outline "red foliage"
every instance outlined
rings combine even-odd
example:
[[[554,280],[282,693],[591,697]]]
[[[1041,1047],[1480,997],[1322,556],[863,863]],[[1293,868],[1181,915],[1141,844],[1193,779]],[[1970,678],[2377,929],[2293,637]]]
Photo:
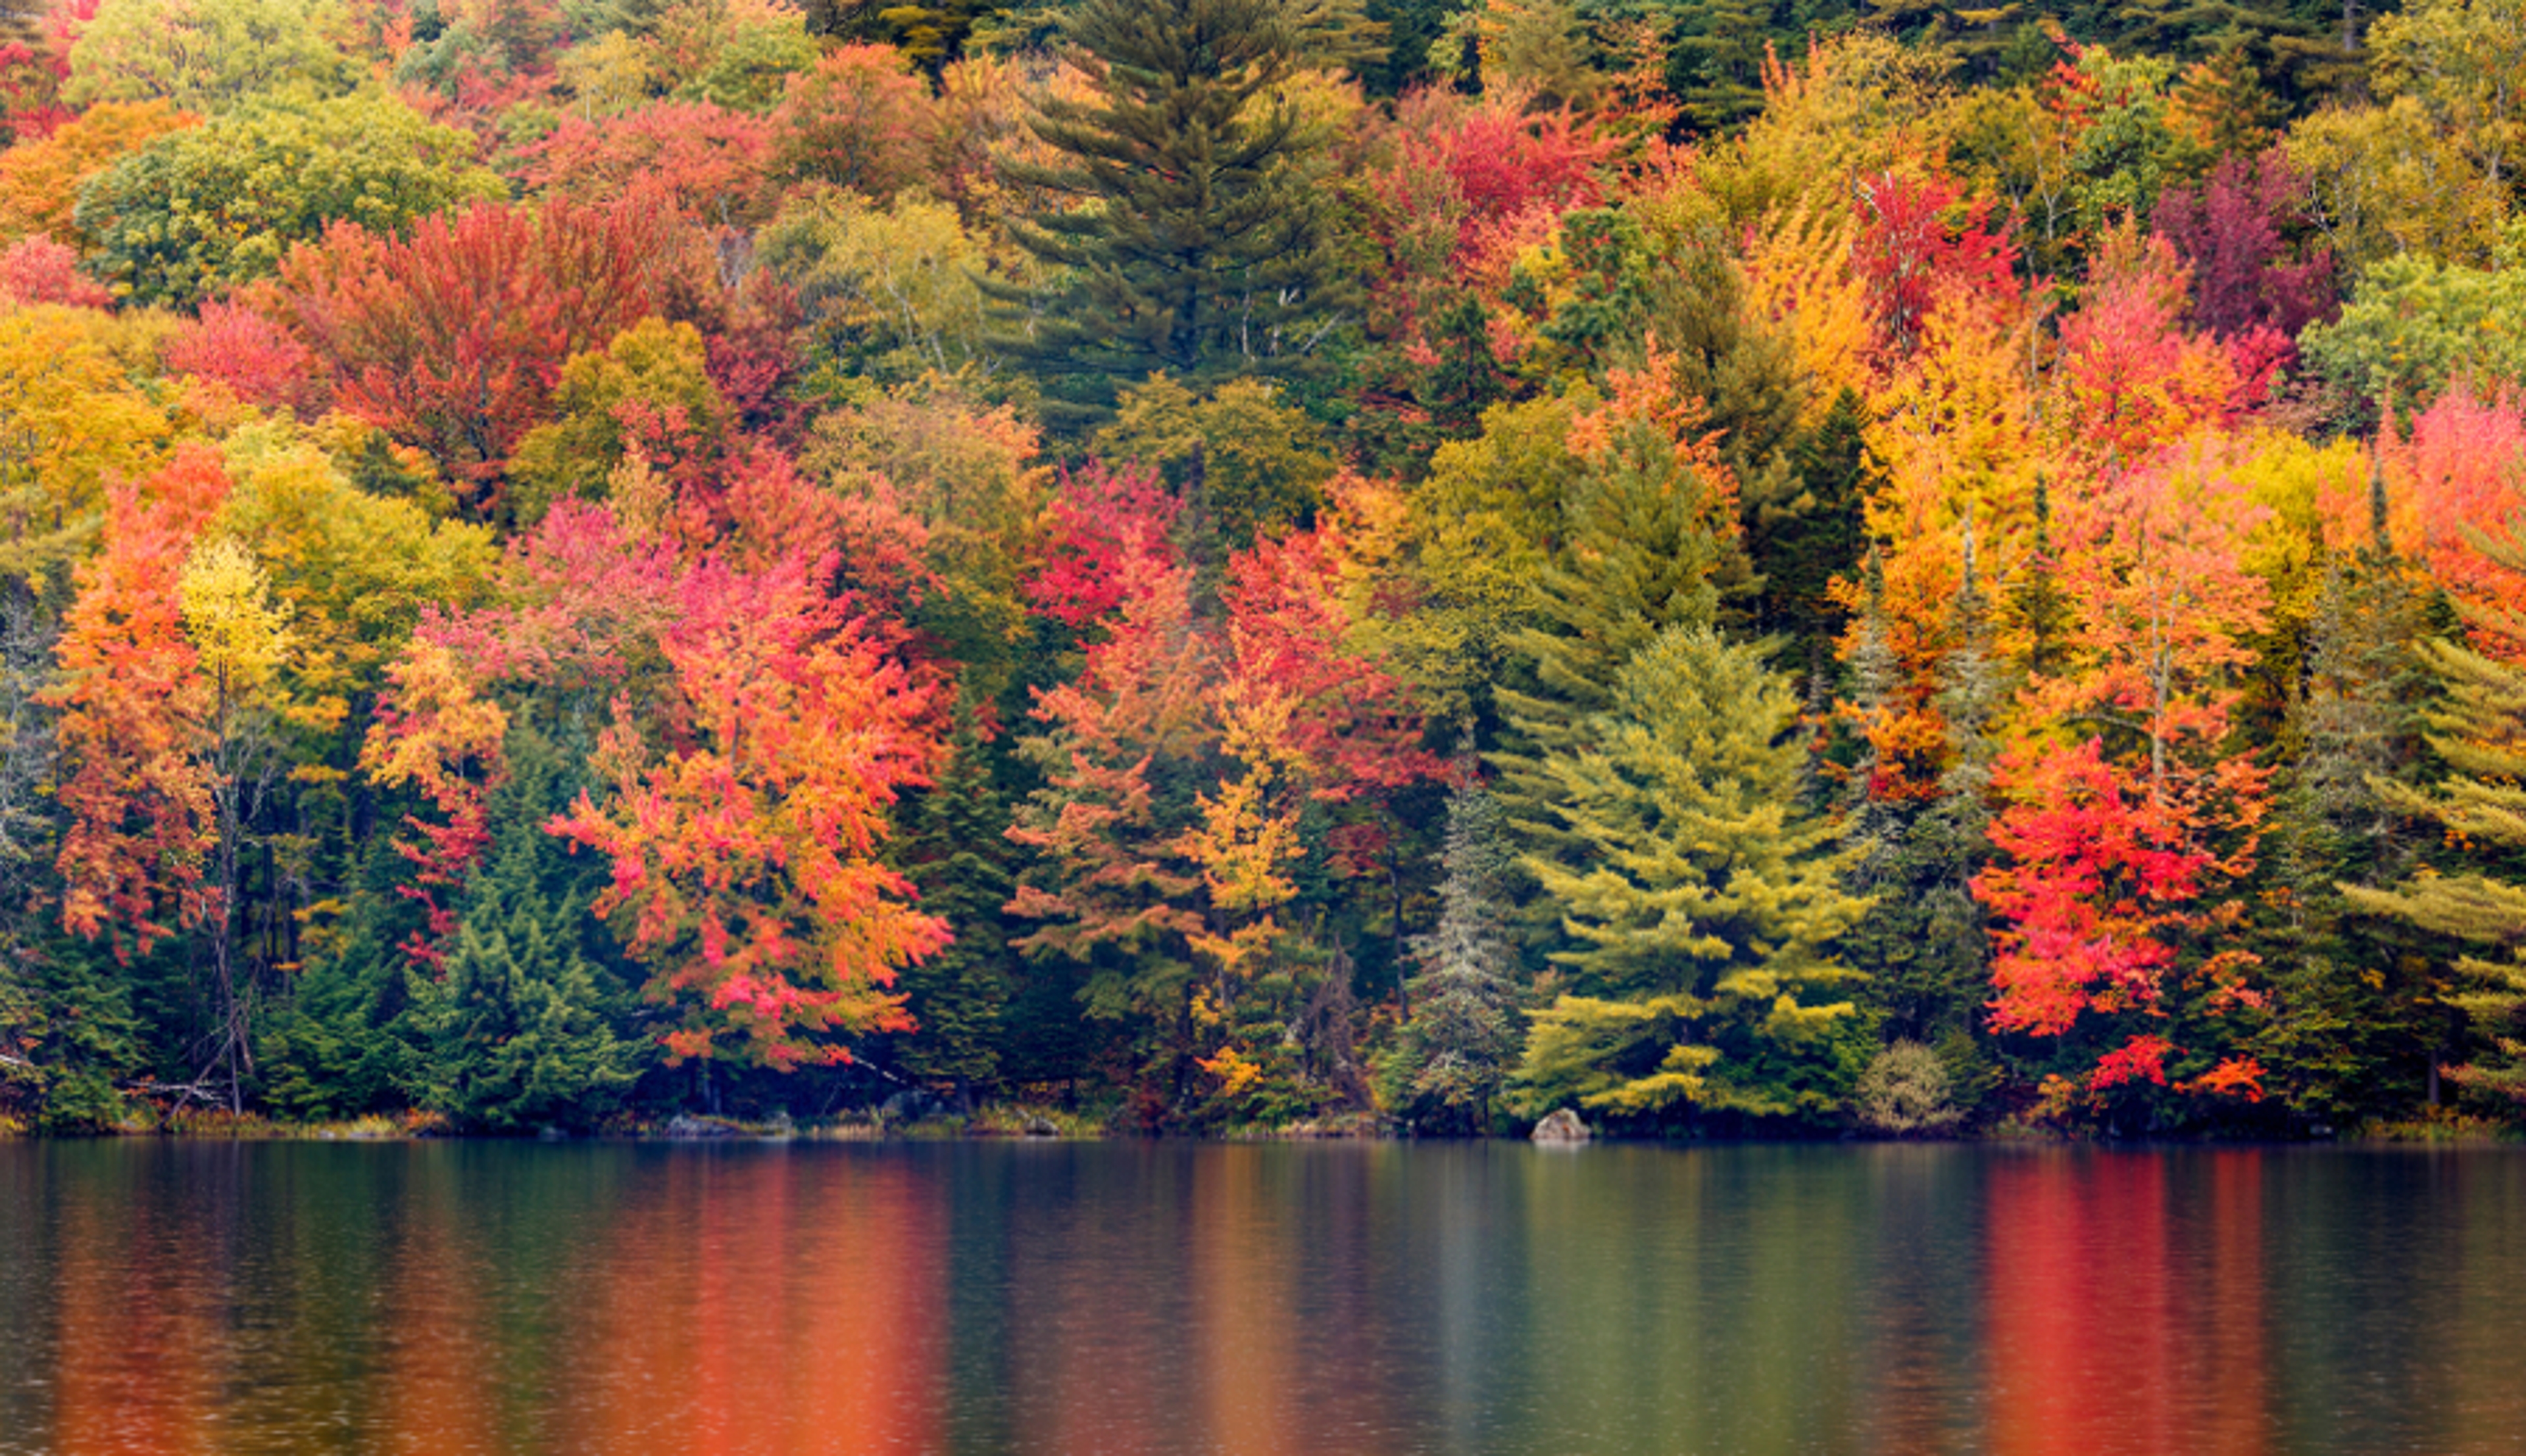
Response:
[[[0,296],[20,304],[57,304],[100,309],[112,306],[112,295],[104,288],[76,271],[78,256],[76,251],[44,235],[29,235],[0,253]]]
[[[1084,670],[1075,681],[1036,691],[1031,715],[1048,730],[1027,744],[1045,772],[1045,785],[1020,810],[1006,837],[1034,851],[1041,867],[1005,906],[1006,913],[1042,924],[1013,945],[1088,958],[1100,944],[1134,948],[1152,935],[1200,933],[1205,924],[1193,901],[1204,883],[1198,868],[1185,861],[1181,836],[1161,820],[1148,773],[1160,758],[1182,758],[1209,742],[1216,730],[1217,645],[1191,612],[1191,568],[1179,563],[1156,531],[1137,527],[1121,533],[1110,575],[1097,576],[1091,586],[1113,605],[1099,616],[1105,634],[1087,649]]]
[[[619,198],[640,181],[686,216],[721,226],[746,226],[761,221],[766,212],[765,172],[771,154],[772,130],[764,119],[706,103],[662,102],[617,118],[567,117],[548,137],[524,151],[518,176],[527,187],[593,204]]]
[[[195,443],[138,489],[123,486],[110,492],[103,551],[77,570],[78,595],[66,616],[55,653],[64,678],[47,696],[60,711],[59,739],[69,766],[57,793],[69,817],[57,862],[64,883],[62,922],[67,930],[89,937],[111,929],[118,958],[146,953],[157,940],[221,913],[215,889],[204,882],[203,862],[216,838],[211,771],[204,756],[211,744],[214,702],[180,620],[180,577],[194,535],[227,495],[227,483],[214,448]]]
[[[1231,559],[1225,595],[1236,677],[1262,684],[1292,707],[1283,745],[1297,756],[1314,797],[1334,801],[1440,776],[1444,761],[1421,748],[1422,720],[1405,684],[1354,642],[1356,582],[1343,521],[1331,514],[1316,528],[1258,543]]]
[[[346,224],[329,228],[322,245],[293,250],[281,274],[286,319],[329,371],[340,406],[431,455],[480,516],[498,512],[501,474],[519,438],[539,421],[565,363],[654,311],[652,258],[663,252],[663,205],[638,197],[601,210],[554,198],[538,209],[487,206],[421,221],[408,240],[382,236]]]
[[[1888,173],[1858,183],[1863,232],[1854,246],[1853,269],[1868,286],[1881,345],[1897,356],[1908,354],[1919,339],[1922,323],[1945,298],[2015,296],[2015,250],[2003,232],[1988,227],[1991,205],[1985,198],[1966,202],[1957,184],[1942,176],[1916,177]]]
[[[1440,88],[1424,88],[1399,101],[1390,130],[1390,154],[1368,177],[1379,204],[1378,226],[1391,264],[1381,291],[1381,309],[1396,332],[1410,333],[1432,305],[1418,294],[1429,287],[1456,288],[1469,278],[1500,283],[1519,249],[1547,237],[1560,215],[1603,200],[1596,170],[1611,155],[1612,145],[1567,110],[1529,116],[1508,98],[1470,99]]]
[[[790,76],[784,98],[771,117],[775,175],[786,182],[825,180],[880,200],[930,176],[937,160],[941,132],[935,103],[901,52],[884,45],[845,44],[829,51],[810,71]]]
[[[2214,858],[2189,844],[2187,827],[2124,783],[2095,738],[2074,747],[2044,745],[2004,758],[1997,781],[2011,803],[1990,832],[2000,859],[1975,879],[1973,889],[1998,923],[1992,1023],[1996,1029],[2059,1036],[2087,1010],[2109,1012],[2151,1006],[2175,955],[2159,936],[2174,915],[2197,894]]]
[[[671,544],[627,540],[610,510],[568,498],[555,504],[533,529],[510,541],[495,604],[457,615],[427,614],[387,677],[360,761],[375,782],[410,786],[428,800],[434,817],[405,816],[412,836],[394,846],[415,869],[415,882],[399,889],[423,907],[427,928],[402,948],[420,964],[435,966],[455,921],[440,896],[464,885],[489,847],[489,795],[508,775],[504,741],[510,717],[493,699],[505,686],[566,698],[609,690],[628,680],[637,663],[654,660],[654,642],[678,611],[678,559]]]
[[[899,996],[885,993],[897,970],[940,950],[951,938],[944,921],[912,910],[913,886],[876,858],[896,790],[925,782],[938,760],[937,702],[820,587],[834,564],[794,557],[759,574],[705,560],[679,586],[680,617],[659,639],[677,687],[663,714],[664,744],[653,745],[625,706],[603,737],[596,765],[614,790],[602,808],[587,794],[548,828],[610,858],[613,881],[595,905],[600,914],[628,913],[632,951],[653,967],[650,999],[683,1005],[684,1024],[664,1038],[674,1058],[733,1055],[778,1069],[849,1060],[842,1046],[817,1038],[825,1030],[909,1029]]]
[[[1126,564],[1136,557],[1148,556],[1172,565],[1175,555],[1168,538],[1181,508],[1153,470],[1092,462],[1077,472],[1064,471],[1057,493],[1043,515],[1047,540],[1042,567],[1025,583],[1025,595],[1036,609],[1076,629],[1115,612],[1127,591]]]
[[[2168,240],[2191,271],[2194,318],[2221,339],[2236,339],[2262,331],[2279,336],[2275,362],[2282,367],[2295,360],[2295,339],[2306,326],[2331,318],[2337,306],[2334,261],[2330,251],[2317,245],[2294,254],[2284,230],[2302,225],[2300,202],[2304,186],[2282,150],[2276,146],[2256,158],[2227,157],[2199,188],[2169,187],[2160,199],[2152,221],[2157,233]]]

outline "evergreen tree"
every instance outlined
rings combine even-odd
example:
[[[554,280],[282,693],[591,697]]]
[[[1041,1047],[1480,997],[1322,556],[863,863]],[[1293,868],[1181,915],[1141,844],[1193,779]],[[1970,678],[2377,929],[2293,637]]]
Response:
[[[2381,480],[2374,542],[2329,572],[2314,614],[2305,670],[2282,729],[2287,774],[2270,840],[2269,868],[2284,893],[2262,897],[2273,989],[2271,1017],[2249,1048],[2266,1070],[2266,1086],[2296,1114],[2337,1127],[2418,1102],[2435,1041],[2426,1000],[2433,988],[2410,970],[2426,959],[2409,924],[2350,914],[2341,883],[2380,888],[2408,878],[2425,848],[2412,818],[2387,802],[2377,783],[2414,784],[2428,764],[2423,718],[2436,692],[2418,646],[2432,634],[2426,597],[2386,540]]]
[[[1790,638],[1788,663],[1811,675],[1823,673],[1847,617],[1833,595],[1834,582],[1850,575],[1859,564],[1863,537],[1862,503],[1871,483],[1863,436],[1869,413],[1855,391],[1844,389],[1815,427],[1797,436],[1785,451],[1750,471],[1741,468],[1741,506],[1751,568],[1761,580],[1757,626]]]
[[[1424,1132],[1478,1134],[1486,1130],[1519,1039],[1510,1015],[1525,992],[1525,968],[1508,931],[1504,879],[1510,863],[1500,810],[1468,762],[1462,765],[1448,803],[1440,915],[1434,930],[1409,942],[1421,971],[1407,983],[1413,1011],[1380,1069],[1384,1097],[1390,1109]]]
[[[1021,288],[993,285],[1001,302],[1039,309],[1007,347],[1036,371],[1045,389],[1045,413],[1057,423],[1083,424],[1110,410],[1116,383],[1165,370],[1200,391],[1240,373],[1286,371],[1315,355],[1352,308],[1356,284],[1336,259],[1313,169],[1323,142],[1281,90],[1304,58],[1308,16],[1289,0],[1085,0],[1065,26],[1099,93],[1093,101],[1048,100],[1031,125],[1060,163],[1008,165],[1010,179],[1072,200],[1069,209],[1008,224],[1017,241],[1060,274],[1056,292],[1037,300]]]
[[[567,799],[551,790],[561,777],[548,752],[517,754],[517,773],[493,800],[494,857],[488,869],[470,887],[439,977],[414,976],[407,1035],[421,1052],[408,1089],[421,1106],[443,1113],[460,1126],[514,1133],[548,1125],[586,1127],[617,1107],[641,1071],[641,1047],[616,1032],[627,999],[621,981],[591,959],[581,938],[597,926],[588,914],[590,861],[573,859],[542,824]]]
[[[1872,753],[1863,757],[1845,817],[1845,841],[1857,855],[1845,887],[1872,898],[1877,908],[1844,939],[1846,958],[1869,976],[1869,1002],[1883,1016],[1882,1030],[1892,1043],[1919,1042],[1938,1056],[1948,1092],[1969,1104],[1996,1071],[1980,1031],[1990,974],[1988,928],[1971,882],[1990,858],[1991,790],[1998,746],[1996,723],[2010,696],[2006,674],[1992,650],[1992,601],[1984,590],[1971,520],[1964,527],[1964,568],[1950,617],[1952,647],[1941,665],[1936,706],[1945,727],[1947,759],[1930,798],[1889,803],[1866,792],[1879,768]],[[1894,666],[1880,629],[1863,624],[1861,646],[1853,657],[1854,696],[1862,707],[1891,693]]]
[[[904,993],[917,1029],[895,1040],[895,1065],[914,1077],[951,1081],[969,1104],[974,1087],[995,1084],[1000,1069],[1002,1016],[1012,993],[1006,929],[998,912],[1014,891],[1006,831],[1011,821],[970,701],[960,699],[948,762],[932,788],[912,792],[902,810],[899,860],[919,889],[923,910],[947,919],[957,937],[946,949],[900,973],[896,987]]]
[[[1757,1115],[1820,1114],[1836,1105],[1857,1069],[1832,1032],[1854,1009],[1849,1001],[1806,1005],[1800,997],[1855,979],[1829,949],[1870,907],[1840,887],[1851,856],[1831,848],[1836,827],[1793,810],[1803,752],[1791,736],[1797,706],[1787,684],[1751,648],[1728,643],[1707,628],[1672,627],[1662,631],[1618,674],[1607,708],[1585,721],[1578,741],[1544,758],[1553,816],[1586,852],[1579,870],[1539,854],[1525,861],[1562,912],[1577,948],[1556,954],[1573,989],[1534,1018],[1528,1052],[1516,1078],[1520,1109],[1535,1114],[1569,1104],[1646,1119],[1681,1105]]]
[[[406,1090],[422,1077],[423,1050],[409,1039],[412,979],[406,971],[407,945],[425,933],[426,917],[415,899],[403,893],[413,870],[383,834],[374,834],[344,878],[349,881],[341,921],[318,941],[265,1011],[255,1048],[265,1103],[283,1115],[307,1118],[347,1117],[394,1110],[406,1105]]]
[[[1492,755],[1501,775],[1497,792],[1512,824],[1534,842],[1551,844],[1560,838],[1546,814],[1559,782],[1544,761],[1550,754],[1576,752],[1593,730],[1590,720],[1612,703],[1616,678],[1626,663],[1669,627],[1709,627],[1716,618],[1720,595],[1713,581],[1728,552],[1711,522],[1711,482],[1677,455],[1670,441],[1652,426],[1637,423],[1626,427],[1610,452],[1569,483],[1563,507],[1565,542],[1541,581],[1543,624],[1519,632],[1511,642],[1524,670],[1524,686],[1497,686],[1494,699],[1513,731],[1512,747]]]
[[[2442,999],[2491,1043],[2488,1057],[2445,1070],[2460,1082],[2526,1102],[2526,878],[2516,858],[2526,847],[2526,671],[2517,661],[2526,644],[2526,616],[2511,608],[2466,605],[2462,609],[2478,635],[2505,649],[2497,656],[2444,637],[2421,645],[2419,656],[2445,686],[2447,703],[2427,714],[2429,746],[2454,773],[2435,794],[2379,774],[2366,781],[2386,808],[2435,821],[2470,851],[2470,866],[2452,875],[2423,869],[2392,890],[2345,882],[2339,888],[2351,907],[2485,948],[2491,955],[2458,955],[2449,967],[2459,984]],[[2490,561],[2512,572],[2526,571],[2526,543],[2514,529],[2476,544]]]

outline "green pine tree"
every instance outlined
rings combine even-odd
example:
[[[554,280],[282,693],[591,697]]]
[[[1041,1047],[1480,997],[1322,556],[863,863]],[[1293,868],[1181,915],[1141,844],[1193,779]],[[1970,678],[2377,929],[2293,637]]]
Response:
[[[1544,758],[1554,818],[1587,850],[1577,868],[1539,854],[1525,862],[1562,911],[1576,947],[1552,957],[1567,969],[1570,990],[1534,1018],[1526,1058],[1515,1079],[1518,1109],[1537,1114],[1569,1104],[1644,1120],[1684,1107],[1772,1116],[1827,1112],[1839,1102],[1866,1050],[1844,1046],[1834,1033],[1855,1007],[1800,999],[1856,979],[1831,949],[1870,907],[1840,887],[1850,856],[1834,848],[1835,825],[1793,810],[1803,752],[1792,735],[1795,697],[1754,649],[1727,642],[1706,627],[1664,629],[1618,674],[1607,707],[1585,722],[1578,741]]]
[[[1541,581],[1543,623],[1514,635],[1521,685],[1499,685],[1493,696],[1512,732],[1509,745],[1491,756],[1501,776],[1496,791],[1511,823],[1533,845],[1562,842],[1547,813],[1560,785],[1544,763],[1551,754],[1576,751],[1593,731],[1591,720],[1613,702],[1616,678],[1626,663],[1669,627],[1709,627],[1716,619],[1720,596],[1714,580],[1730,551],[1710,526],[1710,482],[1677,460],[1670,443],[1652,425],[1631,425],[1602,462],[1582,473],[1564,489],[1564,544]]]
[[[1356,307],[1354,273],[1337,260],[1317,171],[1326,138],[1304,122],[1282,89],[1307,55],[1313,9],[1288,0],[1084,0],[1065,28],[1100,94],[1092,101],[1048,101],[1031,125],[1061,162],[1007,166],[1011,180],[1070,200],[1067,209],[1010,223],[1011,234],[1060,279],[1048,296],[993,284],[1024,326],[1005,346],[1036,373],[1045,392],[1044,413],[1057,424],[1086,425],[1111,410],[1116,383],[1166,371],[1200,392],[1240,374],[1288,372],[1315,357]]]
[[[2447,1070],[2459,1082],[2526,1103],[2526,875],[2517,858],[2526,848],[2526,669],[2447,637],[2422,644],[2418,655],[2444,685],[2446,703],[2428,713],[2428,745],[2453,774],[2435,793],[2379,773],[2365,780],[2385,808],[2433,821],[2468,850],[2466,865],[2454,874],[2424,868],[2391,890],[2345,882],[2337,886],[2351,908],[2482,948],[2486,954],[2455,956],[2448,968],[2454,981],[2442,999],[2486,1045],[2475,1059]],[[2512,648],[2526,650],[2526,617],[2510,607],[2465,607],[2464,614],[2479,631]],[[2526,570],[2526,542],[2512,529],[2478,543],[2485,557],[2512,571]]]
[[[1407,982],[1412,1014],[1380,1066],[1381,1091],[1389,1107],[1422,1132],[1479,1134],[1490,1126],[1491,1110],[1517,1053],[1517,1029],[1511,1014],[1526,992],[1525,967],[1509,931],[1505,878],[1511,862],[1499,807],[1467,761],[1449,797],[1440,917],[1432,931],[1409,942],[1420,972]]]
[[[2281,731],[2283,780],[2265,855],[2267,873],[2283,893],[2264,895],[2257,929],[2272,980],[2271,1015],[2248,1048],[2266,1070],[2265,1086],[2299,1119],[2334,1127],[2400,1113],[2423,1099],[2443,1014],[2433,1010],[2427,939],[2405,921],[2353,915],[2340,884],[2387,887],[2411,877],[2434,834],[2385,800],[2375,783],[2416,784],[2430,766],[2423,720],[2437,692],[2418,645],[2433,635],[2429,600],[2385,535],[2382,483],[2378,481],[2375,541],[2329,571],[2310,625],[2308,651]]]

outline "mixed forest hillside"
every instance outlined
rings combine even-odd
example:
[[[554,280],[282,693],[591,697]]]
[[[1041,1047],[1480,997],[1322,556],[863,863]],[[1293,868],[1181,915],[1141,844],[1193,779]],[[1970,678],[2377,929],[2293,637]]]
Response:
[[[61,1131],[147,1126],[181,1110],[507,1131],[628,1127],[685,1111],[812,1118],[928,1091],[954,1107],[1060,1106],[1118,1130],[1217,1132],[1314,1124],[1506,1131],[1563,1106],[1617,1131],[1703,1135],[2018,1130],[2270,1134],[2514,1121],[2526,1091],[2526,2],[1852,5],[1834,0],[63,0],[11,13],[0,64],[0,1125]]]

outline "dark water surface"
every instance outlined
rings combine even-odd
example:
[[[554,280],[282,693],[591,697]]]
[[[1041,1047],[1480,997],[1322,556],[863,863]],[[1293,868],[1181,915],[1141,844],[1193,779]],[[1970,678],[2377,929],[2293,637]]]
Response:
[[[136,1141],[0,1145],[0,1452],[2453,1452],[2526,1449],[2526,1151],[2103,1150],[1944,1147],[1602,1147],[1547,1154],[1522,1146],[227,1144]]]

